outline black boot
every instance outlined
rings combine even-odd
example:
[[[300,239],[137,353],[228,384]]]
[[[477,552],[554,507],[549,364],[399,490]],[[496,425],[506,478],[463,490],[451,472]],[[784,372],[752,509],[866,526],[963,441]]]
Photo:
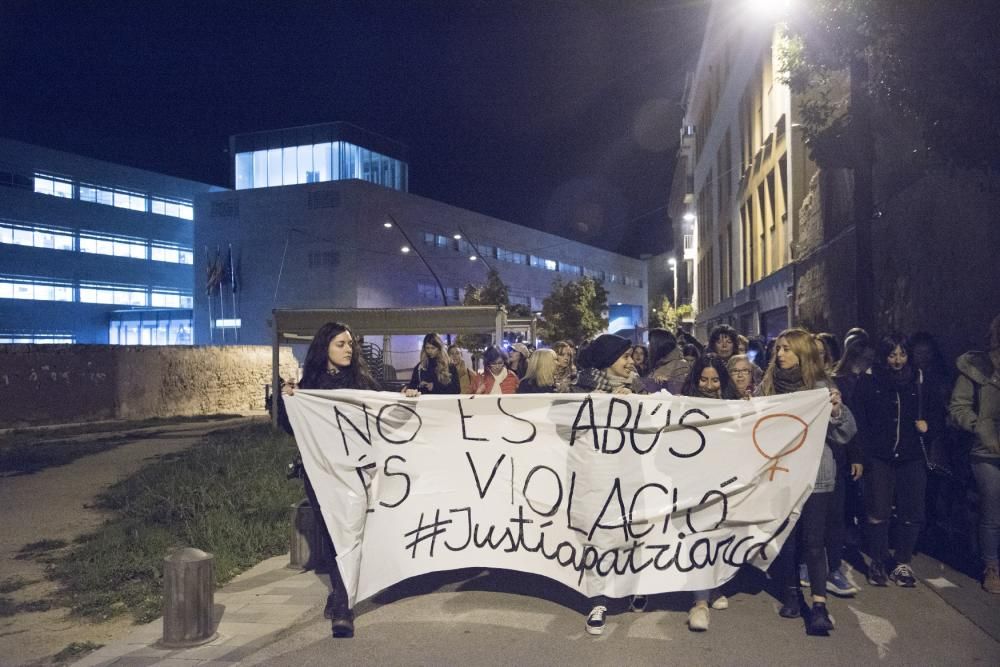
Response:
[[[786,618],[799,618],[801,614],[802,599],[798,588],[794,587],[788,587],[785,591],[783,604],[779,611],[779,616]]]
[[[825,603],[815,602],[811,609],[807,632],[811,635],[822,636],[827,636],[834,626],[829,614]]]
[[[333,638],[349,638],[354,636],[354,617],[353,612],[348,605],[348,595],[338,568],[334,566],[330,574],[332,590],[328,597],[324,612],[324,617],[331,620],[331,630]]]

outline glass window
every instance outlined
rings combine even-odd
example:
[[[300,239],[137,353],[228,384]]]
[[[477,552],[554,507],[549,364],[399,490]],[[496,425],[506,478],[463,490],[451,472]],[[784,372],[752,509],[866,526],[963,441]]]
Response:
[[[79,199],[82,201],[92,202],[96,202],[97,196],[97,191],[95,187],[81,185],[79,188]]]
[[[97,199],[96,198],[97,203],[110,206],[114,205],[113,196],[114,193],[112,191],[103,189],[97,189],[96,193]]]
[[[146,204],[147,200],[146,197],[140,195],[136,195],[132,194],[134,195],[130,195],[130,200],[129,209],[142,212],[146,212],[147,208]]]
[[[74,236],[70,234],[63,234],[55,233],[53,236],[54,243],[53,248],[60,250],[67,250],[71,251],[74,250]]]
[[[253,187],[258,188],[267,187],[268,163],[268,152],[264,150],[253,151]]]
[[[186,220],[193,220],[194,217],[193,212],[193,206],[188,204],[178,204],[179,212],[179,217]]]
[[[331,145],[331,180],[339,180],[344,178],[344,144],[341,142],[333,142]]]
[[[304,183],[311,183],[317,181],[313,172],[313,151],[311,145],[302,145],[297,147],[297,182],[301,184]]]
[[[294,147],[285,147],[283,150],[283,172],[282,185],[292,185],[297,183],[297,149]]]
[[[547,258],[544,262],[545,269],[552,271],[558,270],[558,266],[556,261],[548,259]]]
[[[45,300],[50,301],[54,300],[54,288],[52,285],[40,284],[36,284],[34,287],[34,291],[33,298],[37,300]]]
[[[19,245],[31,246],[34,245],[34,234],[30,229],[20,228],[15,228],[13,231],[13,243]]]
[[[269,187],[282,185],[282,152],[279,147],[278,149],[271,149],[267,151],[267,184]]]
[[[34,192],[44,194],[53,195],[53,188],[54,184],[52,180],[43,177],[35,176],[34,181]]]
[[[235,188],[238,190],[253,188],[253,154],[249,152],[245,152],[236,154],[235,163]]]
[[[13,244],[14,233],[14,229],[12,227],[4,225],[0,225],[0,243]]]
[[[313,168],[316,182],[325,182],[331,180],[331,144],[328,142],[313,145]]]
[[[13,283],[6,281],[0,280],[0,298],[13,298]]]
[[[70,286],[66,285],[58,286],[58,285],[54,287],[54,300],[61,301],[71,302],[74,300],[73,295],[74,289]]]
[[[81,287],[79,291],[80,293],[80,301],[86,303],[97,303],[97,293],[96,289],[92,288],[87,288]]]
[[[56,180],[54,184],[53,194],[58,197],[69,198],[73,198],[73,191],[72,184],[66,181]]]
[[[113,194],[113,204],[115,207],[128,208],[130,207],[131,199],[130,194],[123,192],[115,191]]]
[[[193,252],[188,250],[178,250],[178,257],[179,263],[193,265]]]

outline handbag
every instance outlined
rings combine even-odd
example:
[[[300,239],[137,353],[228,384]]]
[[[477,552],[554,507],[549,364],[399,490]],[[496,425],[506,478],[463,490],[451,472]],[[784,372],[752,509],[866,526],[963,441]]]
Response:
[[[944,436],[939,434],[927,442],[926,433],[920,433],[919,440],[928,471],[946,477],[953,476],[948,447]],[[918,397],[918,420],[924,420],[924,406],[923,372],[918,369],[917,393]]]

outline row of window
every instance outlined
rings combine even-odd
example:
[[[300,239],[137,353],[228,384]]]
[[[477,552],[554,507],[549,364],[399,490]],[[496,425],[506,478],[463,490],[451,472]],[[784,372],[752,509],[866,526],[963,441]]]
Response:
[[[590,277],[601,282],[619,283],[629,287],[642,288],[643,280],[627,276],[578,266],[570,263],[544,258],[538,256],[484,244],[479,244],[475,248],[464,239],[457,239],[429,232],[423,232],[423,244],[443,248],[448,248],[474,256],[478,253],[488,258],[520,265],[525,265],[546,270]]]
[[[193,297],[190,292],[161,288],[154,288],[138,285],[119,285],[82,282],[77,286],[67,281],[0,276],[0,298],[28,300],[91,303],[127,306],[175,308],[193,308]]]
[[[441,289],[434,283],[417,282],[417,288],[418,296],[421,301],[427,303],[441,305],[442,301]],[[514,291],[509,291],[508,296],[511,305],[525,305],[535,312],[542,309],[542,298],[529,295],[530,294]],[[447,296],[449,305],[461,304],[464,298],[465,290],[461,288],[451,287],[444,287]]]
[[[109,327],[109,343],[115,345],[193,345],[192,322],[190,318],[157,318],[144,321],[128,320],[111,320]]]
[[[347,142],[337,141],[237,153],[235,157],[235,182],[236,190],[352,179],[360,179],[402,191],[407,191],[407,167],[406,163]]]
[[[42,332],[8,332],[0,331],[0,344],[72,344],[76,342],[76,337],[72,334],[64,333]]]
[[[63,250],[191,265],[193,264],[193,254],[192,249],[163,241],[113,236],[84,231],[76,232],[72,230],[54,227],[20,225],[13,223],[0,221],[0,243],[59,250]]]
[[[73,180],[45,174],[35,174],[34,179],[34,192],[59,197],[84,201],[142,212],[147,212],[189,220],[193,220],[193,206],[191,201],[169,199],[121,189],[85,183],[74,184]]]

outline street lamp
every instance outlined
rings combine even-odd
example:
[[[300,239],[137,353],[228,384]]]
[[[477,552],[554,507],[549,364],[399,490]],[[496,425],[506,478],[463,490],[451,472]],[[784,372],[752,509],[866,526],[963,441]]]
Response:
[[[387,229],[391,229],[394,225],[406,241],[408,245],[402,246],[400,250],[403,254],[407,254],[412,250],[421,260],[436,282],[443,300],[443,305],[447,307],[449,305],[446,291],[438,275],[419,250],[417,245],[413,243],[406,232],[398,222],[392,215],[387,213],[386,216],[389,220],[382,224]]]
[[[673,306],[675,310],[678,306],[677,301],[678,285],[677,266],[677,262],[676,258],[672,257],[668,259],[668,264],[673,274]]]

